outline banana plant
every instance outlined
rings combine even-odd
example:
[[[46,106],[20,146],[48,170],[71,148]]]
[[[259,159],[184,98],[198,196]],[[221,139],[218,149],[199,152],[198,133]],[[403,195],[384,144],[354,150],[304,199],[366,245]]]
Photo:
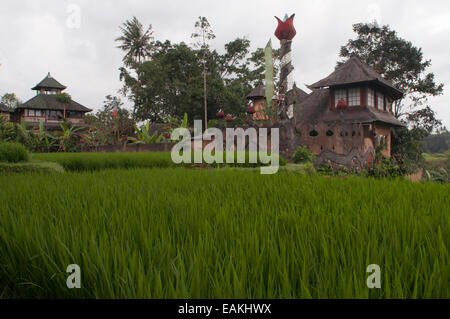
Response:
[[[56,137],[50,134],[46,131],[44,125],[44,123],[41,119],[39,126],[39,130],[36,135],[37,142],[36,147],[36,151],[40,152],[42,151],[41,147],[45,148],[46,152],[50,152],[51,148],[56,144]]]
[[[137,136],[137,138],[132,137],[128,137],[128,141],[132,142],[132,144],[148,144],[161,143],[164,139],[164,135],[162,134],[158,135],[157,131],[152,135],[150,135],[149,131],[150,125],[150,121],[147,122],[147,123],[140,128],[138,128],[135,124],[134,126]]]
[[[64,120],[64,122],[60,124],[61,130],[62,128],[62,133],[59,137],[59,147],[58,152],[63,151],[61,152],[66,152],[67,150],[68,144],[73,136],[75,135],[75,133],[81,130],[81,128],[69,127],[69,126]]]
[[[16,133],[16,137],[17,141],[21,143],[27,147],[29,149],[33,149],[35,144],[35,137],[33,133],[27,129],[26,122],[22,119],[23,120],[19,123],[15,125]]]

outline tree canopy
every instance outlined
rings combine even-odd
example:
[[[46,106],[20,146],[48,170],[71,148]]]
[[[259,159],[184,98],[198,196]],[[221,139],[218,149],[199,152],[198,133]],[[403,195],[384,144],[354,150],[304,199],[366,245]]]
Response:
[[[212,49],[201,40],[197,46],[190,46],[183,42],[179,43],[172,43],[168,40],[152,42],[152,58],[141,62],[133,60],[120,69],[124,86],[122,91],[134,104],[133,114],[136,120],[142,121],[149,120],[153,122],[164,122],[169,116],[181,119],[187,113],[190,121],[204,118],[204,75],[209,89],[206,91],[207,115],[208,119],[214,119],[218,110],[223,109],[226,113],[245,120],[246,96],[258,82],[264,80],[264,49],[258,49],[253,52],[250,51],[250,40],[243,38],[237,38],[224,46],[224,50],[222,54]],[[279,55],[277,50],[275,56]]]

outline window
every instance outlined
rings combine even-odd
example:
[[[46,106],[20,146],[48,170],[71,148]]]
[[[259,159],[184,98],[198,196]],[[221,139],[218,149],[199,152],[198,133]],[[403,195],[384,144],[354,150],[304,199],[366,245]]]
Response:
[[[58,112],[54,111],[50,111],[50,118],[52,119],[56,119],[57,118],[57,114],[56,113]]]
[[[40,117],[42,116],[42,111],[40,110],[36,110],[35,112],[35,116]]]
[[[393,113],[392,112],[392,100],[389,98],[387,101],[386,111]]]
[[[57,111],[57,118],[58,120],[62,120],[63,118],[63,112],[61,111]]]
[[[361,104],[360,101],[360,88],[350,88],[348,91],[348,105],[351,106],[358,106]]]
[[[339,89],[335,91],[335,108],[341,99],[347,100],[347,90],[345,89]]]
[[[375,97],[374,90],[372,88],[368,88],[367,93],[368,91],[367,96],[367,105],[370,107],[375,107]]]
[[[66,112],[68,113],[68,117],[71,118],[82,118],[82,112],[72,111],[68,111],[70,112]]]
[[[384,108],[384,95],[380,93],[377,92],[377,107],[379,110],[383,110]]]
[[[35,116],[35,110],[28,110],[28,116],[31,116],[29,117]]]

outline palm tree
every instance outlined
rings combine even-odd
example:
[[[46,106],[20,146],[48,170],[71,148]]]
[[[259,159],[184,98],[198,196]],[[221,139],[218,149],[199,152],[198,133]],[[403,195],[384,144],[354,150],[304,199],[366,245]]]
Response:
[[[123,59],[124,62],[126,63],[131,60],[140,64],[146,57],[150,57],[152,52],[152,40],[154,39],[153,35],[152,26],[151,24],[145,32],[144,31],[143,26],[135,16],[131,20],[127,20],[121,27],[119,27],[123,35],[115,39],[116,42],[121,42],[121,44],[117,47],[127,52]]]
[[[64,119],[66,119],[66,110],[68,103],[69,105],[71,101],[71,97],[69,94],[65,93],[61,93],[56,95],[56,101],[59,103],[63,104],[64,111],[63,116]]]

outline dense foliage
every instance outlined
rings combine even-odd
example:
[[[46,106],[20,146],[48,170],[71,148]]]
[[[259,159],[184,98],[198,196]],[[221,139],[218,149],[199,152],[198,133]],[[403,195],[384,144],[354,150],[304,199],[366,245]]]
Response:
[[[315,161],[316,157],[306,146],[304,147],[299,147],[294,153],[292,157],[293,162],[297,164],[308,163],[312,163]]]
[[[2,225],[0,229],[0,283],[3,297],[38,298],[347,298],[449,298],[448,269],[450,227],[448,215],[450,185],[424,184],[398,180],[382,181],[360,178],[335,179],[286,173],[269,176],[250,171],[214,170],[155,169],[150,170],[117,170],[47,175],[26,174],[13,176],[0,176],[0,201],[9,204],[0,206]],[[67,266],[74,263],[80,265],[82,273],[81,289],[66,289]],[[366,268],[371,264],[379,264],[382,272],[382,289],[368,289]]]
[[[257,83],[264,79],[264,51],[260,48],[250,53],[250,40],[243,38],[238,38],[225,45],[225,51],[222,55],[208,46],[207,39],[203,41],[201,28],[196,34],[200,41],[197,46],[192,47],[184,43],[172,43],[168,41],[154,41],[149,39],[147,43],[151,48],[151,52],[141,59],[127,59],[121,69],[121,78],[124,84],[122,92],[134,103],[133,117],[137,120],[150,120],[154,122],[163,122],[167,116],[182,118],[186,112],[191,122],[197,119],[204,119],[204,108],[205,74],[207,86],[206,94],[207,114],[208,119],[215,119],[215,115],[219,109],[223,109],[226,113],[245,119],[246,97]],[[138,35],[135,40],[137,46],[141,44]],[[127,42],[133,42],[133,38],[129,38]],[[130,51],[125,49],[127,55]],[[278,56],[277,50],[274,56]]]
[[[22,144],[10,142],[4,142],[0,143],[0,162],[16,163],[28,161],[29,157],[28,151],[26,149]]]
[[[424,151],[431,154],[436,153],[444,153],[450,150],[450,132],[446,131],[439,134],[431,135],[429,136],[424,139]]]

